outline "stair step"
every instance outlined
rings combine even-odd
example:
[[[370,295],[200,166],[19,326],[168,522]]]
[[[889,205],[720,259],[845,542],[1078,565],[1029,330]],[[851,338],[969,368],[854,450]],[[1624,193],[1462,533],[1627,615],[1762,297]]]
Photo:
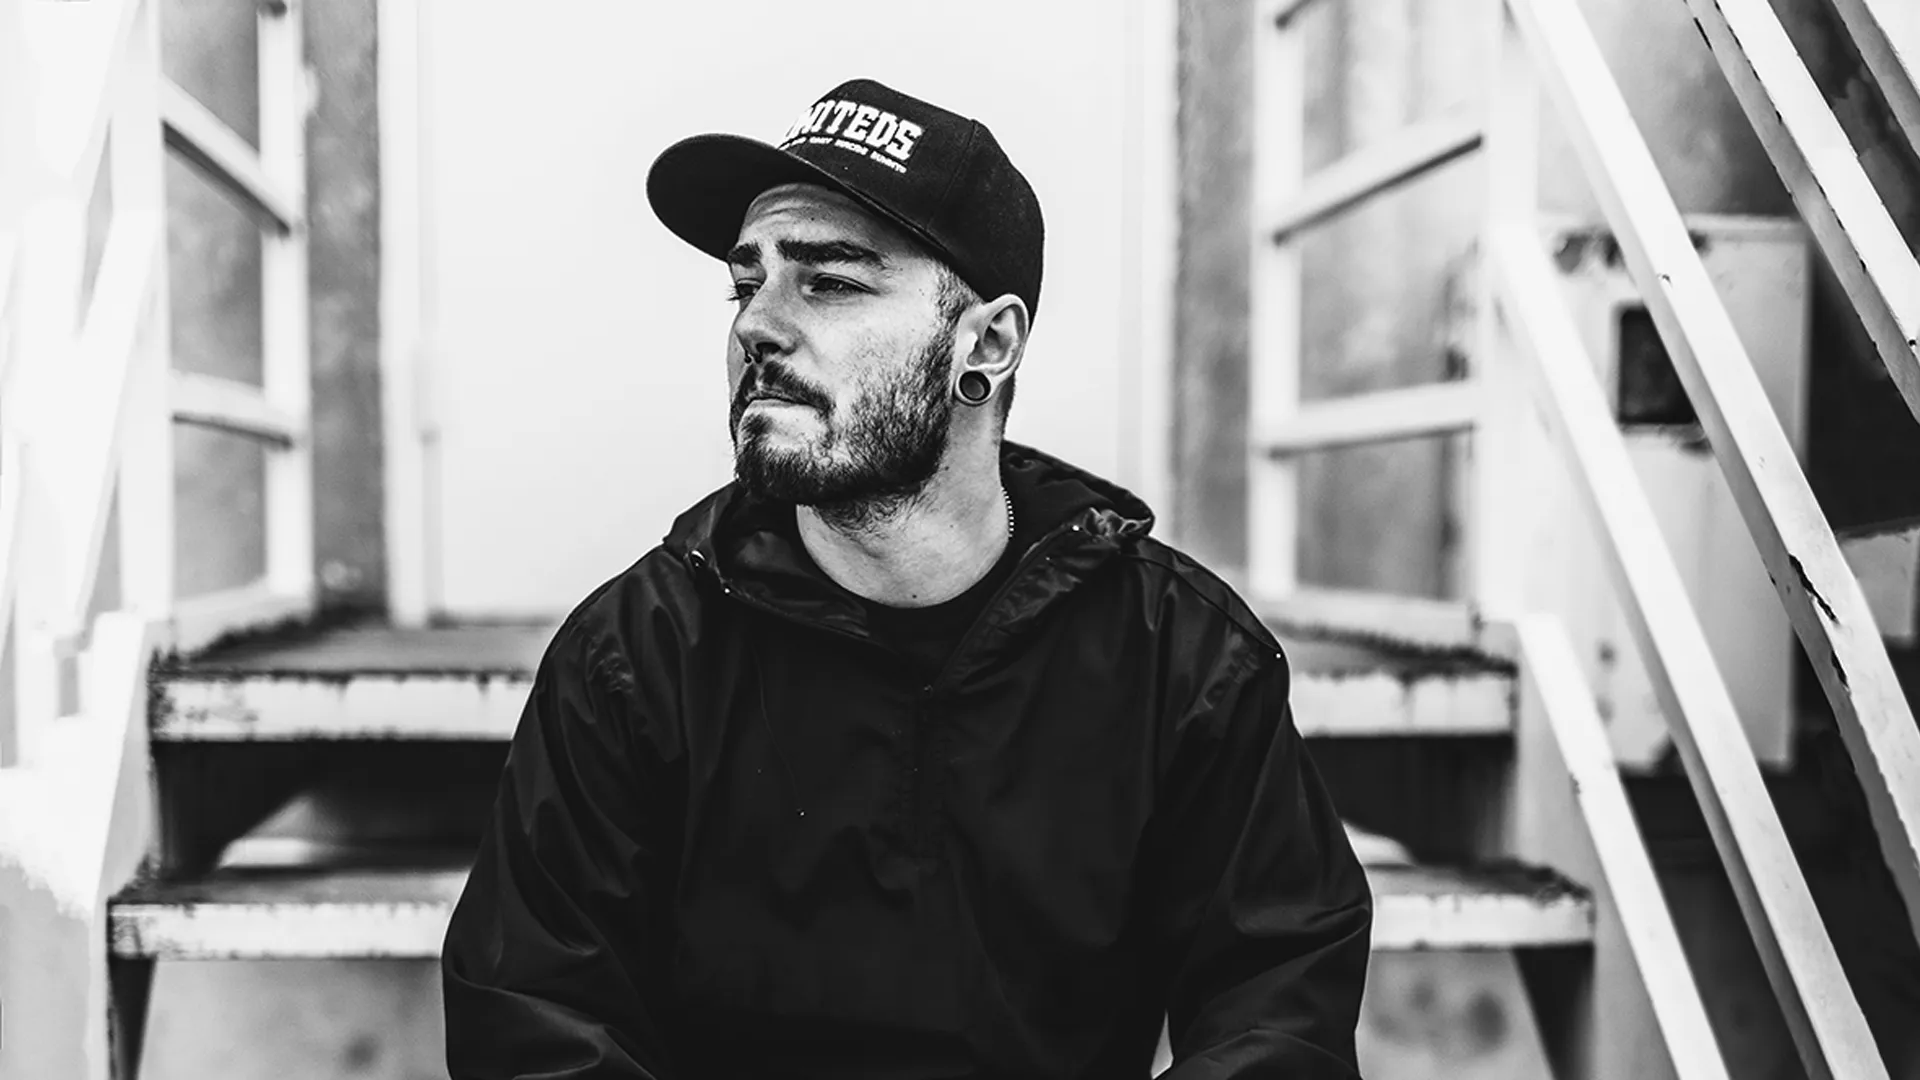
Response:
[[[527,624],[402,630],[377,624],[278,634],[218,649],[173,666],[158,679],[151,714],[153,739],[180,743],[324,740],[506,740],[514,730],[537,663],[554,626]],[[1354,642],[1314,639],[1282,639],[1294,673],[1292,700],[1297,725],[1309,737],[1371,737],[1405,735],[1503,735],[1512,730],[1512,668],[1493,660],[1461,653],[1431,654]]]
[[[167,959],[430,958],[438,955],[450,914],[466,879],[469,860],[458,855],[397,857],[383,864],[358,854],[346,865],[226,866],[199,880],[133,886],[109,907],[110,946],[114,956]]]
[[[462,855],[395,852],[383,860],[358,850],[331,862],[296,849],[281,866],[270,857],[245,866],[227,866],[198,881],[136,885],[114,900],[109,915],[112,955],[164,959],[435,958],[468,869]],[[1546,870],[1512,866],[1468,870],[1384,864],[1367,868],[1376,902],[1374,941],[1375,950],[1502,949],[1583,944],[1592,941],[1592,901],[1582,889]]]

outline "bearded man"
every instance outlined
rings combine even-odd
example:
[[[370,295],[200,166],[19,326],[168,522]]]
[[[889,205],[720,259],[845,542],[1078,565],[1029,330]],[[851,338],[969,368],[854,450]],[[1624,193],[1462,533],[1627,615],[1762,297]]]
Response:
[[[676,235],[728,264],[735,308],[727,349],[736,480],[681,515],[662,544],[592,594],[565,620],[540,664],[475,865],[447,934],[443,963],[449,1064],[455,1078],[737,1078],[1146,1077],[1165,1017],[1178,1078],[1350,1077],[1372,912],[1367,883],[1289,714],[1289,669],[1273,636],[1231,590],[1187,556],[1149,537],[1150,510],[1117,486],[1002,436],[1040,291],[1043,223],[1033,190],[984,126],[866,79],[831,90],[775,146],[735,136],[695,136],[664,151],[647,180],[653,210]]]

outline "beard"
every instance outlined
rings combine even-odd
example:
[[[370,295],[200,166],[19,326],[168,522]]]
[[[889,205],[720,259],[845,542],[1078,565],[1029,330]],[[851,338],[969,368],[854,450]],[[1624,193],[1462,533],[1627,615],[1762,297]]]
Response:
[[[948,383],[948,370],[955,333],[954,321],[947,321],[928,341],[911,364],[860,386],[845,425],[834,424],[832,403],[825,395],[793,378],[777,361],[761,361],[742,379],[729,412],[735,450],[735,479],[748,492],[772,500],[841,512],[841,516],[864,517],[866,512],[918,496],[938,470],[947,446],[954,406]],[[776,421],[765,415],[744,416],[749,398],[760,389],[772,389],[816,410],[827,421],[827,430],[802,448],[776,448],[771,437]]]

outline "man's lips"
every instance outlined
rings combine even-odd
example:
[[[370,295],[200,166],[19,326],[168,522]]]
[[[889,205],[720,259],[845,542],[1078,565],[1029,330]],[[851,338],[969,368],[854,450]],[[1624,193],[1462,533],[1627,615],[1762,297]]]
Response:
[[[811,407],[804,402],[769,391],[763,391],[753,394],[749,399],[748,404],[764,402],[781,403],[805,407]]]

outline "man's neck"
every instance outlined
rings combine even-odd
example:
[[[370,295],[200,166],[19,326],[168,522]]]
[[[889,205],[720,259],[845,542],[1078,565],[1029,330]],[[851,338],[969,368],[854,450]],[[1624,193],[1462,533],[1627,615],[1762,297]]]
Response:
[[[996,446],[986,445],[968,452],[952,446],[938,473],[916,497],[888,505],[865,507],[857,514],[827,514],[808,506],[795,508],[800,537],[812,558],[835,582],[864,599],[897,607],[927,607],[956,597],[984,577],[1004,551],[1008,538],[1008,516],[1002,493]]]

